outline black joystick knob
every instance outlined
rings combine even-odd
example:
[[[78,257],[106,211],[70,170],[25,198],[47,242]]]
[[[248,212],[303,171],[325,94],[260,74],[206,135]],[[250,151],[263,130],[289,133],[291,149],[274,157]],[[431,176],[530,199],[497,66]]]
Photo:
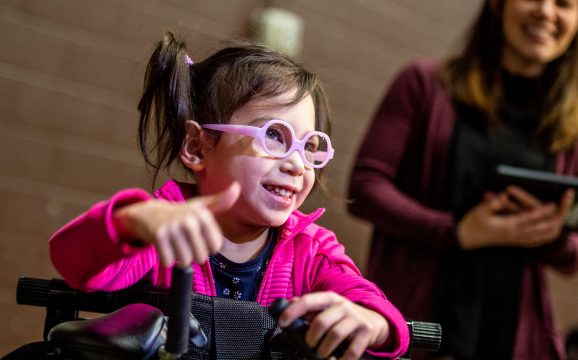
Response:
[[[286,335],[293,346],[295,346],[302,356],[309,360],[320,360],[324,359],[315,349],[308,346],[305,340],[306,333],[309,327],[309,323],[305,320],[299,317],[286,327],[282,328],[283,331]],[[284,298],[279,298],[272,303],[269,308],[269,312],[276,321],[278,321],[280,316],[283,312],[290,304],[288,300]],[[343,355],[349,346],[349,341],[345,340],[332,352],[331,356],[339,358]]]

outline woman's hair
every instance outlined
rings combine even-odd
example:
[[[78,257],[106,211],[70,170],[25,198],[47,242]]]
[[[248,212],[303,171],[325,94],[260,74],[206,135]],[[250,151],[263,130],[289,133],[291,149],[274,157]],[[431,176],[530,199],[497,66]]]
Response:
[[[186,133],[185,121],[193,120],[200,124],[211,123],[227,123],[235,111],[254,99],[267,99],[291,92],[293,97],[284,105],[289,106],[297,103],[310,94],[315,105],[316,130],[329,133],[330,119],[326,97],[322,86],[316,75],[306,70],[299,64],[287,56],[265,47],[245,42],[237,42],[220,50],[203,61],[192,63],[187,54],[185,42],[176,39],[172,33],[167,32],[157,46],[148,63],[144,83],[143,94],[138,106],[140,117],[138,136],[139,147],[147,165],[153,169],[155,180],[161,170],[170,166],[179,155]]]
[[[505,0],[488,1],[484,5],[480,14],[466,38],[464,50],[458,56],[448,59],[440,70],[440,76],[454,100],[474,108],[486,115],[490,122],[497,122],[496,112],[501,93],[500,62],[504,38],[502,18]],[[536,135],[545,137],[550,151],[556,152],[572,146],[578,137],[578,112],[575,104],[578,97],[578,41],[575,35],[573,40],[564,54],[546,65],[543,75],[544,88],[549,90],[544,98],[543,113]]]

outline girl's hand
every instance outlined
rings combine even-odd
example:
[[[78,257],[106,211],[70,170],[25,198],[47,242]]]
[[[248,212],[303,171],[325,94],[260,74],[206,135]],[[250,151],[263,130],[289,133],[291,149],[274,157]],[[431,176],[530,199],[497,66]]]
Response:
[[[568,190],[564,193],[558,205],[551,203],[543,203],[531,194],[516,186],[509,186],[505,192],[495,195],[486,195],[483,201],[467,213],[457,226],[457,237],[463,249],[473,249],[494,246],[509,246],[531,248],[540,246],[553,241],[560,235],[566,218],[574,201],[574,190]]]
[[[240,187],[238,183],[234,183],[225,190],[213,195],[195,197],[181,203],[175,203],[162,200],[153,200],[134,204],[118,209],[114,215],[114,222],[121,236],[138,240],[155,246],[162,265],[167,267],[172,265],[175,260],[185,267],[192,262],[203,264],[206,260],[209,254],[214,254],[221,248],[223,241],[223,236],[214,216],[230,209],[236,201],[240,193]]]
[[[290,304],[278,320],[281,327],[286,327],[299,317],[312,318],[305,339],[310,348],[316,348],[320,355],[325,358],[329,356],[343,340],[348,339],[351,344],[341,359],[359,359],[366,349],[371,346],[383,344],[389,336],[389,324],[380,314],[356,304],[333,292],[316,292],[293,298]]]

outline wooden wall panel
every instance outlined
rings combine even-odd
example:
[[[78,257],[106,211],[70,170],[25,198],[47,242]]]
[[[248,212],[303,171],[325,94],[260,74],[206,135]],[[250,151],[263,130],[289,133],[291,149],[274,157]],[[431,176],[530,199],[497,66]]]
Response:
[[[0,86],[11,90],[0,98],[0,105],[4,111],[0,115],[0,120],[3,124],[50,132],[63,136],[74,137],[96,141],[102,140],[108,145],[122,146],[134,148],[136,136],[135,132],[138,115],[135,110],[127,105],[117,104],[113,93],[108,93],[104,90],[96,91],[92,88],[84,88],[76,87],[57,78],[36,76],[17,69],[11,73],[5,73],[0,70]],[[50,89],[46,85],[50,83],[57,83],[67,90]],[[35,84],[30,82],[37,80]]]
[[[186,38],[192,59],[202,59],[221,41],[246,36],[249,15],[263,0],[0,0],[0,198],[0,261],[4,265],[0,278],[0,316],[7,326],[0,328],[0,356],[21,344],[40,339],[44,309],[15,305],[15,286],[18,276],[58,277],[48,258],[47,238],[57,229],[95,202],[108,197],[120,188],[136,186],[150,189],[150,180],[136,149],[137,104],[145,65],[152,48],[165,29],[175,30]],[[421,56],[442,56],[452,49],[482,0],[292,0],[278,3],[299,15],[305,22],[303,52],[299,59],[322,77],[326,84],[334,119],[334,144],[337,150],[336,159],[326,171],[328,185],[335,196],[329,197],[317,192],[304,205],[305,212],[321,205],[329,209],[320,222],[336,232],[352,257],[363,271],[369,245],[370,227],[347,213],[344,199],[351,165],[366,127],[393,75],[408,61]],[[576,277],[566,279],[552,275],[554,297],[563,330],[577,323]]]

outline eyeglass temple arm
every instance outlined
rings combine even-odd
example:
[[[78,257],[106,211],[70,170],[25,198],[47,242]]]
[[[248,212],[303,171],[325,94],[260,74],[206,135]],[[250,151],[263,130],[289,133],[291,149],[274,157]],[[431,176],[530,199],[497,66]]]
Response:
[[[226,124],[207,124],[202,126],[202,128],[221,131],[226,132],[239,134],[248,136],[255,137],[261,128],[246,125]]]
[[[316,161],[320,161],[321,162],[326,160],[331,160],[333,157],[333,153],[334,153],[333,149],[330,149],[330,151],[317,151],[314,153],[313,154]]]

